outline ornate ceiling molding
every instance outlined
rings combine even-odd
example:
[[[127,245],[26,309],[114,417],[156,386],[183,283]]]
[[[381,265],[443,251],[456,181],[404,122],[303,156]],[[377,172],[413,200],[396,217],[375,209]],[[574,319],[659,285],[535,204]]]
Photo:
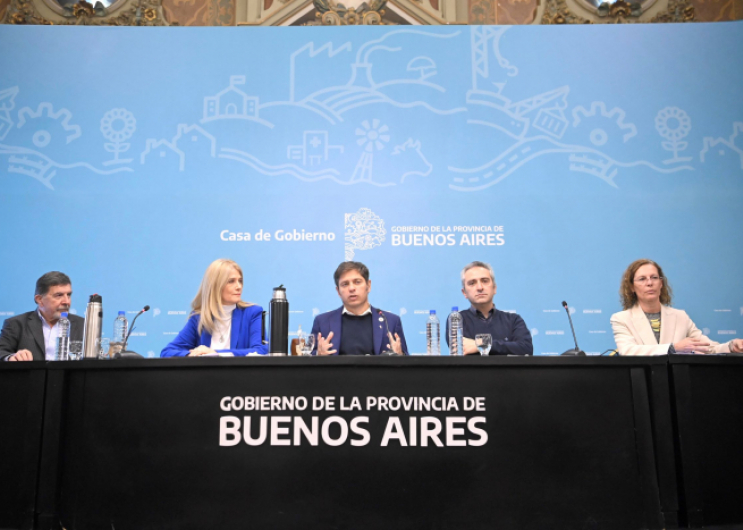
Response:
[[[541,24],[591,24],[591,21],[576,14],[568,8],[566,0],[546,0],[543,13],[541,19]]]
[[[236,0],[237,25],[262,25],[266,26],[289,25],[356,25],[369,24],[401,24],[422,25],[467,24],[467,8],[465,0],[367,0],[363,3],[359,0]],[[376,12],[379,16],[371,13]]]
[[[593,9],[589,9],[584,1],[568,0],[544,0],[543,5],[538,5],[535,23],[548,24],[578,24],[611,23],[664,22],[692,22],[695,16],[694,7],[689,0],[673,0],[648,2],[644,7],[637,3],[624,0],[618,0],[612,4],[604,3]]]
[[[392,25],[395,23],[385,19],[384,20],[386,0],[371,0],[370,3],[364,2],[356,8],[352,7],[346,8],[343,3],[339,3],[334,0],[314,0],[313,4],[315,7],[317,20],[309,23],[306,25],[322,25],[329,26],[352,25]]]
[[[63,7],[55,4],[56,9],[42,2],[31,0],[11,0],[2,22],[6,24],[68,25],[146,26],[167,26],[171,24],[165,19],[162,8],[162,0],[122,0],[114,4],[110,10],[99,5],[94,6],[86,1],[82,0],[75,4]]]
[[[695,18],[695,7],[687,0],[669,0],[668,6],[665,12],[659,13],[649,21],[654,23],[681,22],[693,22]]]

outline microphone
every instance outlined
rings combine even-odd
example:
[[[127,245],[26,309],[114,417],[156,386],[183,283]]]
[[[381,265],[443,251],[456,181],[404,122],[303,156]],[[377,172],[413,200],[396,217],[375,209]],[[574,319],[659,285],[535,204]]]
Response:
[[[575,349],[569,349],[560,355],[567,356],[586,356],[585,352],[579,349],[570,313],[567,302],[563,300],[562,304],[566,311],[568,316],[575,345]]]
[[[143,356],[137,353],[132,351],[128,351],[126,348],[129,338],[134,328],[134,324],[138,317],[142,314],[150,309],[150,305],[145,305],[143,309],[135,316],[122,346],[121,350],[113,355],[113,359],[132,359],[143,358]]]
[[[390,333],[387,320],[382,311],[383,310],[378,310],[379,320],[385,322],[385,327],[387,332],[386,339],[389,341]],[[380,355],[398,355],[397,353],[388,348],[384,347],[380,353]]]

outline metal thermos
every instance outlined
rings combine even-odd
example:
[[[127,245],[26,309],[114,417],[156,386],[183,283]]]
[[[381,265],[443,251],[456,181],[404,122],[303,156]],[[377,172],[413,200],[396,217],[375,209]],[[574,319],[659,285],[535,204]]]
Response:
[[[283,284],[273,290],[273,297],[270,303],[269,310],[269,318],[270,338],[269,349],[270,355],[284,356],[288,354],[289,320],[289,304],[286,295],[286,291]]]
[[[103,316],[102,305],[102,297],[96,293],[90,296],[86,310],[84,327],[83,346],[83,353],[84,359],[98,359],[99,355]]]

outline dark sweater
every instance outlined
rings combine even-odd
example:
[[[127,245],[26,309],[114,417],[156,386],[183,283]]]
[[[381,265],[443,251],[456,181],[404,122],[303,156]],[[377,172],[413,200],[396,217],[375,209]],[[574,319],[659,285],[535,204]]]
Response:
[[[489,355],[533,355],[533,347],[531,333],[527,328],[523,319],[517,314],[504,312],[493,308],[487,316],[483,315],[473,307],[460,311],[463,322],[463,336],[473,340],[477,334],[490,334],[492,338],[492,348]],[[445,337],[449,345],[448,322],[447,318],[446,332]]]
[[[372,313],[361,316],[356,316],[344,313],[342,317],[341,339],[339,349],[339,355],[374,355],[374,350],[372,320]]]

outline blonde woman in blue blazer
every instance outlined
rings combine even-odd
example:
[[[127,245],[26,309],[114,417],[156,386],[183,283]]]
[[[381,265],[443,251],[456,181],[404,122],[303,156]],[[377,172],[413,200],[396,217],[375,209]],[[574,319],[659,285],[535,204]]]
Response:
[[[201,283],[199,290],[192,303],[192,312],[184,328],[172,342],[161,351],[161,357],[193,357],[207,355],[217,355],[228,352],[235,356],[245,356],[249,354],[267,354],[267,347],[262,342],[262,310],[260,306],[242,301],[243,273],[238,264],[231,260],[219,259],[209,265]]]

